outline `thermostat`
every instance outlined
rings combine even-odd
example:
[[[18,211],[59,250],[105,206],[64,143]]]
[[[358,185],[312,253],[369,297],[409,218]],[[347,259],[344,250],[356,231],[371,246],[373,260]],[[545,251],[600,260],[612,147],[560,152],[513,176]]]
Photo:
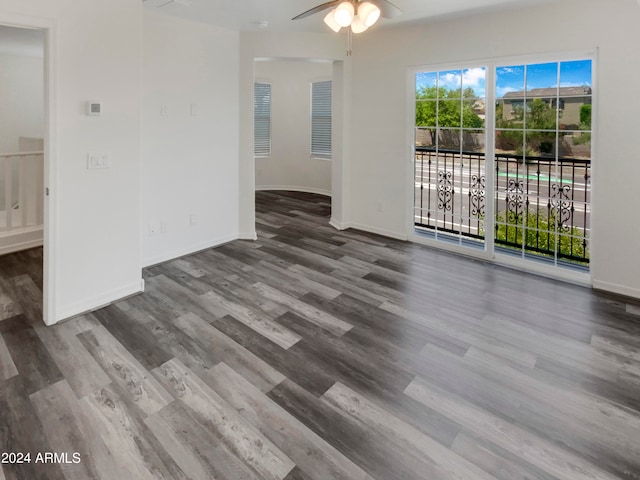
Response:
[[[92,115],[94,116],[101,115],[102,111],[102,106],[101,102],[94,101],[91,101],[87,102],[87,115]]]

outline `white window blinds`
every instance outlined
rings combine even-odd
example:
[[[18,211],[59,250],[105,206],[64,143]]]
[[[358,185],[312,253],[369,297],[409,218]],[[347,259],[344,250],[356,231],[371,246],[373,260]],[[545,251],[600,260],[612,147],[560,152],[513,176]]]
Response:
[[[267,83],[254,83],[254,155],[257,157],[263,157],[270,156],[271,152],[271,85]]]
[[[311,83],[311,155],[323,158],[330,158],[332,149],[332,81],[323,81]]]

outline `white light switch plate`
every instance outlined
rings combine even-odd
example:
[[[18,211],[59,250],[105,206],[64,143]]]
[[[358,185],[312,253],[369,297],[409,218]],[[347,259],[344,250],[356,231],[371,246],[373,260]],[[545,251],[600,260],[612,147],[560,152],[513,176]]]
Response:
[[[110,164],[109,155],[103,152],[91,152],[87,154],[87,169],[106,169],[110,168]]]

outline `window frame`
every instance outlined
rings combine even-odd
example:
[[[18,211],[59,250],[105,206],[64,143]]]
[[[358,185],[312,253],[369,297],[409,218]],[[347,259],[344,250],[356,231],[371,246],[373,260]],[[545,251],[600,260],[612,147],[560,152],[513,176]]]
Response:
[[[273,95],[272,82],[255,79],[254,84],[254,112],[253,116],[254,126],[254,158],[269,158],[272,154],[272,141],[273,121],[272,117]],[[259,86],[267,86],[269,99],[268,106],[268,115],[257,115],[257,90]],[[259,128],[258,118],[267,120],[267,125],[266,129]],[[266,136],[259,138],[260,133],[264,130],[268,132]],[[263,150],[258,151],[260,144],[264,144]]]
[[[478,258],[500,265],[504,265],[521,270],[586,285],[591,285],[592,268],[585,272],[547,266],[543,263],[537,263],[505,255],[495,251],[493,247],[493,237],[484,251],[438,241],[427,237],[416,231],[414,221],[415,172],[414,168],[415,148],[415,75],[421,72],[446,70],[475,65],[487,67],[487,98],[496,98],[495,85],[495,73],[497,65],[518,64],[531,64],[553,62],[565,62],[577,60],[592,60],[592,87],[591,99],[593,104],[591,131],[597,133],[598,125],[599,57],[597,49],[584,50],[552,50],[537,54],[525,54],[478,58],[460,62],[442,63],[429,63],[408,67],[406,79],[406,107],[408,114],[406,118],[406,151],[409,161],[405,172],[407,188],[405,192],[405,236],[409,241],[443,250]],[[598,146],[598,135],[593,135],[591,141],[591,180],[597,186],[599,174],[599,168],[597,156]],[[486,114],[487,128],[495,132],[495,120],[494,109],[488,108]],[[590,258],[595,258],[600,254],[597,243],[591,237]],[[597,211],[599,203],[597,195],[593,194],[590,201],[592,213]],[[494,153],[493,142],[487,142],[485,155],[493,157]],[[488,179],[494,177],[495,171],[487,171]]]
[[[310,112],[309,116],[310,120],[309,145],[310,158],[314,159],[331,160],[333,151],[333,83],[331,79],[317,79],[310,82]],[[314,91],[315,86],[321,84],[329,84],[329,115],[314,115],[315,99],[317,98]],[[320,151],[314,149],[314,138],[315,134],[327,136],[326,132],[317,132],[314,128],[314,120],[318,118],[322,118],[326,119],[328,116],[328,150]],[[320,105],[326,110],[327,104]]]

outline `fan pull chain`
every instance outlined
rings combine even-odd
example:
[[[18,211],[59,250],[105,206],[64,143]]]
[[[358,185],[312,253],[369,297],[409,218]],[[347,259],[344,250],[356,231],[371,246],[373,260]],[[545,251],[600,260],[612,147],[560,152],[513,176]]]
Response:
[[[348,28],[347,31],[347,51],[346,53],[347,57],[353,56],[352,55],[352,33],[351,28]]]

